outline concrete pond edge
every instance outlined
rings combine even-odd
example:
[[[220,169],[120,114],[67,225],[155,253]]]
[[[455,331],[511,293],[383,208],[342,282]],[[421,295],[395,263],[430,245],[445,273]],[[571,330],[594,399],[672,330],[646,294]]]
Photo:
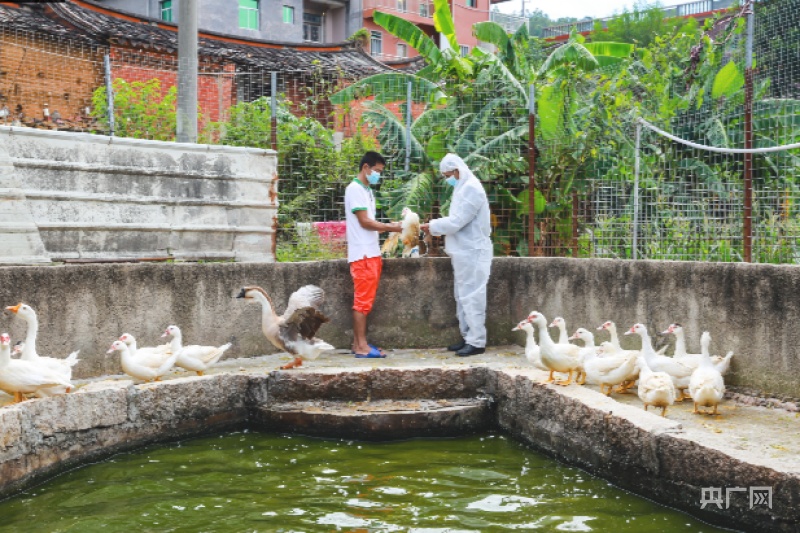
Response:
[[[626,490],[687,513],[712,524],[746,531],[787,532],[800,530],[800,474],[736,456],[703,442],[676,422],[612,400],[595,391],[582,388],[562,388],[544,384],[522,371],[499,370],[487,367],[456,368],[370,369],[320,369],[286,372],[222,374],[135,385],[129,380],[94,381],[72,394],[0,407],[0,496],[5,498],[75,467],[150,444],[244,428],[342,438],[382,440],[459,435],[493,429],[501,430],[539,451],[569,465],[579,467]],[[748,497],[731,498],[729,505],[701,504],[704,488],[772,487],[771,506],[751,505]]]

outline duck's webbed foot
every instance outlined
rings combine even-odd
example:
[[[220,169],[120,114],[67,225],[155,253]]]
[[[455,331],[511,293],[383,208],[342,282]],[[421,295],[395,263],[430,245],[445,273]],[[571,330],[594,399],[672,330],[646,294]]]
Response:
[[[298,367],[302,365],[302,359],[299,357],[295,357],[295,359],[289,363],[280,367],[282,369],[290,369]]]

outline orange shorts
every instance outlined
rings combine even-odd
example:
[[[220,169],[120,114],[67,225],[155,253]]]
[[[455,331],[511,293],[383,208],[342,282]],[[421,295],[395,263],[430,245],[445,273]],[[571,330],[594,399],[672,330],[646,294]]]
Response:
[[[354,285],[354,302],[353,309],[365,315],[369,314],[373,306],[378,287],[382,269],[382,257],[373,257],[359,260],[350,263],[350,270]]]

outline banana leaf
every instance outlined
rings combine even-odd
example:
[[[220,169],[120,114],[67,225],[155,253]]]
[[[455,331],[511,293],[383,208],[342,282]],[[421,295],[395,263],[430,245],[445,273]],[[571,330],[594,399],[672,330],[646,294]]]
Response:
[[[507,98],[496,98],[487,104],[475,115],[473,119],[457,140],[455,144],[455,153],[460,154],[466,154],[472,152],[477,146],[477,136],[482,126],[485,126],[486,121],[492,119],[492,113],[497,106],[507,102]]]
[[[383,150],[387,152],[393,151],[398,152],[404,151],[406,147],[406,133],[405,124],[401,122],[394,113],[380,104],[372,101],[365,101],[364,106],[365,110],[362,117],[367,123],[375,129],[376,136]],[[425,153],[424,149],[418,140],[411,134],[410,145],[411,151],[410,155],[412,159],[420,159],[424,157]]]
[[[482,145],[465,157],[463,159],[467,165],[471,165],[473,161],[480,157],[485,157],[493,152],[500,152],[505,150],[504,143],[510,142],[518,140],[528,133],[528,124],[515,127],[496,137],[490,141]]]
[[[413,48],[431,64],[436,65],[441,65],[443,61],[441,53],[435,42],[416,25],[397,16],[377,11],[373,15],[374,22],[388,31],[392,35],[401,39],[407,43]]]
[[[582,44],[594,57],[599,59],[599,56],[605,56],[610,58],[625,59],[632,57],[635,48],[634,45],[628,43],[610,42],[592,42]]]
[[[734,95],[742,89],[744,85],[744,78],[740,70],[734,62],[730,61],[718,72],[713,81],[712,94],[712,98],[719,98],[723,96],[729,97]]]
[[[459,46],[456,35],[455,25],[449,5],[449,0],[434,0],[434,21],[435,29],[443,35],[447,40],[450,47],[455,51],[459,51]]]
[[[501,58],[508,64],[514,65],[515,57],[514,49],[508,34],[504,28],[495,22],[489,21],[484,22],[479,22],[473,25],[473,36],[480,41],[492,44],[498,49]]]
[[[446,96],[441,90],[438,85],[430,81],[411,74],[399,73],[382,73],[365,78],[330,96],[330,102],[335,105],[343,105],[357,99],[373,96],[375,101],[382,104],[407,100],[407,83],[412,82],[412,101],[426,103],[432,102],[441,103],[446,100]]]
[[[561,46],[551,53],[541,67],[539,73],[543,75],[555,70],[560,67],[564,67],[568,65],[573,65],[583,71],[588,72],[598,69],[600,65],[597,60],[585,46],[576,41],[571,41]]]
[[[398,188],[391,191],[382,192],[381,195],[386,201],[387,206],[386,209],[388,216],[393,219],[399,219],[403,208],[408,207],[421,215],[426,214],[431,212],[433,203],[436,198],[435,184],[435,180],[431,172],[424,172],[415,175]]]
[[[563,127],[561,118],[562,116],[561,110],[564,104],[564,94],[553,85],[546,85],[537,90],[537,103],[538,113],[537,117],[538,129],[542,137],[546,140],[550,140],[557,139],[562,133]]]

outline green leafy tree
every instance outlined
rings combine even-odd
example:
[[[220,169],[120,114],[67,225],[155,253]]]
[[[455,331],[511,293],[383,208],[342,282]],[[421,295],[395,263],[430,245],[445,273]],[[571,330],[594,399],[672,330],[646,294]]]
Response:
[[[341,218],[339,203],[344,194],[344,189],[355,174],[358,161],[365,151],[377,149],[375,140],[358,132],[351,137],[342,140],[341,146],[337,148],[333,131],[312,117],[297,117],[290,111],[290,102],[280,97],[277,118],[278,128],[277,135],[280,187],[280,197],[278,219],[281,228],[278,252],[280,260],[325,259],[342,255],[326,248],[311,235],[298,234],[298,223],[324,221],[334,214],[334,220]],[[250,102],[241,102],[231,107],[228,120],[210,125],[206,135],[225,145],[271,148],[271,99],[265,96]]]
[[[166,90],[162,89],[160,80],[156,78],[142,82],[129,82],[119,77],[112,82],[114,97],[114,134],[118,136],[168,141],[174,140],[176,135],[176,108],[177,88],[173,86]],[[94,91],[92,97],[92,115],[105,131],[109,131],[107,90],[104,85]]]
[[[621,14],[615,16],[606,22],[606,29],[603,29],[602,21],[596,21],[594,30],[589,37],[593,42],[610,41],[634,44],[638,47],[644,48],[650,45],[657,36],[672,32],[683,24],[683,20],[679,18],[667,18],[664,10],[657,4],[652,4],[641,0],[634,3],[632,10],[625,8]]]
[[[531,36],[538,37],[542,37],[543,31],[544,28],[558,24],[540,9],[534,9],[533,11],[526,13],[528,20],[528,29]]]

